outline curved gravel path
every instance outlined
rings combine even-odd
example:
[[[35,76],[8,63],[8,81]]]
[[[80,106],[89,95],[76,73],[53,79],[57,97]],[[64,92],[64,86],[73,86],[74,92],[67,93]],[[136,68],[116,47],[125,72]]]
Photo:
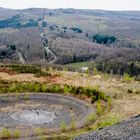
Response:
[[[49,53],[53,56],[53,60],[52,60],[47,63],[51,64],[55,63],[57,60],[57,56],[55,54],[49,47],[45,46],[44,48],[47,54]],[[45,39],[45,38],[43,31],[40,35],[41,38]]]
[[[90,113],[91,112],[95,112],[95,111],[94,107],[87,103],[78,99],[76,99],[72,97],[56,94],[49,93],[43,94],[45,93],[31,93],[27,95],[27,100],[25,94],[19,94],[18,99],[17,96],[13,94],[13,95],[2,95],[0,97],[0,127],[5,127],[10,129],[14,129],[16,128],[24,130],[34,128],[38,126],[43,128],[54,129],[60,129],[61,123],[64,121],[66,124],[69,129],[72,119],[74,119],[77,128],[81,127],[85,125],[85,119]]]
[[[119,123],[116,125],[102,129],[102,130],[95,132],[91,132],[85,135],[82,135],[74,139],[75,140],[140,140],[140,115],[137,116],[132,118],[126,121],[123,121]]]
[[[19,57],[19,61],[23,64],[25,64],[26,61],[25,60],[22,54],[20,53],[22,52],[17,51],[17,53]]]

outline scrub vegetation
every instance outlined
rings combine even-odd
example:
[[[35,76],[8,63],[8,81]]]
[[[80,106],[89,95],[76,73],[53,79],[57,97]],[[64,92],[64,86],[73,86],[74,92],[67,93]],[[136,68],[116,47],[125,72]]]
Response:
[[[0,139],[17,139],[21,137],[26,139],[30,138],[35,139],[68,140],[80,134],[83,134],[92,130],[98,130],[115,124],[121,121],[132,117],[136,115],[140,112],[140,28],[140,12],[138,11],[133,12],[129,11],[113,11],[91,10],[61,9],[51,9],[33,8],[21,10],[16,10],[0,8],[0,96],[7,95],[5,96],[14,95],[18,100],[22,92],[23,101],[28,103],[30,99],[30,93],[38,93],[45,94],[49,93],[53,94],[57,93],[66,96],[71,96],[82,100],[87,103],[87,108],[91,105],[93,110],[85,119],[85,126],[78,128],[76,123],[75,118],[71,119],[70,126],[67,126],[67,122],[61,121],[59,131],[52,132],[45,128],[38,127],[34,128],[34,132],[31,134],[18,130],[12,130],[8,128],[0,128]],[[73,112],[71,108],[71,115]]]
[[[12,70],[11,66],[3,65],[0,69],[0,93],[9,95],[15,94],[17,98],[20,96],[20,93],[24,93],[23,99],[28,101],[30,98],[30,94],[31,92],[48,94],[46,93],[56,93],[61,94],[67,96],[72,96],[86,101],[95,107],[95,112],[88,115],[85,119],[85,127],[76,130],[76,123],[73,117],[69,127],[65,122],[61,122],[60,127],[61,132],[51,133],[46,129],[42,128],[38,128],[34,129],[34,133],[32,137],[38,137],[48,139],[71,139],[77,135],[82,134],[91,130],[96,130],[115,124],[120,121],[130,117],[133,115],[137,114],[138,110],[138,106],[140,98],[139,97],[139,81],[137,81],[133,78],[126,74],[124,76],[112,75],[107,74],[99,72],[94,69],[92,70],[97,72],[94,74],[89,74],[89,72],[82,73],[80,72],[71,72],[67,70],[56,70],[55,68],[51,67],[43,69],[35,66],[31,66],[36,70],[34,71],[27,71],[23,73],[21,72],[17,72],[17,68]],[[16,139],[22,135],[23,135],[20,130],[12,131],[8,129],[1,130],[1,139],[6,137],[8,139]],[[46,73],[50,73],[52,77],[46,76],[36,77],[38,80],[32,82],[32,78],[37,74],[36,69],[42,71]],[[23,75],[27,80],[30,76],[30,81],[22,81],[22,79],[17,79],[17,77]],[[24,68],[29,67],[25,65],[22,67],[19,65],[20,68]],[[128,107],[130,114],[126,111]],[[6,80],[9,76],[11,80]],[[121,106],[121,102],[123,102],[124,106]],[[30,137],[29,133],[26,137]],[[2,76],[6,74],[6,76]],[[18,66],[15,67],[18,68]],[[132,101],[135,100],[135,102]]]

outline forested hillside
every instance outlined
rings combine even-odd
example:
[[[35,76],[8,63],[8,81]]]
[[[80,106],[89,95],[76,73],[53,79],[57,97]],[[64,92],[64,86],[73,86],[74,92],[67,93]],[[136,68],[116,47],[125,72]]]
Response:
[[[12,10],[8,9],[0,8],[0,61],[6,63],[12,62],[21,63],[32,63],[45,64],[49,63],[66,64],[87,61],[93,61],[98,70],[104,71],[109,73],[112,72],[115,74],[121,74],[128,73],[132,76],[138,76],[140,72],[140,12],[136,11],[128,12],[130,11],[120,12],[111,11],[89,10],[61,9],[35,9],[35,8],[20,10]]]

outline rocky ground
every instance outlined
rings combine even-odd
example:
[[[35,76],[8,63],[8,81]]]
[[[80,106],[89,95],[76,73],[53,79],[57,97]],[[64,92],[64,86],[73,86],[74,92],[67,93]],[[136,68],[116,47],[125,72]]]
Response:
[[[132,118],[126,121],[123,121],[113,126],[102,129],[96,132],[91,132],[87,134],[83,135],[80,136],[74,139],[75,140],[140,140],[140,115],[137,116]]]
[[[30,129],[38,127],[46,128],[51,129],[57,128],[59,129],[63,120],[68,126],[71,124],[71,120],[74,119],[75,123],[76,121],[77,126],[82,125],[84,125],[84,121],[89,112],[93,111],[93,107],[90,107],[90,105],[80,100],[74,98],[56,94],[49,93],[45,94],[41,94],[41,93],[36,94],[30,93],[30,95],[24,94],[20,94],[17,96],[8,95],[8,99],[7,100],[7,95],[1,95],[0,98],[0,126],[3,127],[14,129],[14,128],[19,129],[25,130],[26,129]],[[26,99],[25,96],[29,96]]]

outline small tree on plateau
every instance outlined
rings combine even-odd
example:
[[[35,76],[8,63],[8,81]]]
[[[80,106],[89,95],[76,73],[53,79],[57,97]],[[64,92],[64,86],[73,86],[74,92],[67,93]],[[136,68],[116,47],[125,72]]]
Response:
[[[7,47],[14,51],[16,50],[16,45],[7,45]]]

